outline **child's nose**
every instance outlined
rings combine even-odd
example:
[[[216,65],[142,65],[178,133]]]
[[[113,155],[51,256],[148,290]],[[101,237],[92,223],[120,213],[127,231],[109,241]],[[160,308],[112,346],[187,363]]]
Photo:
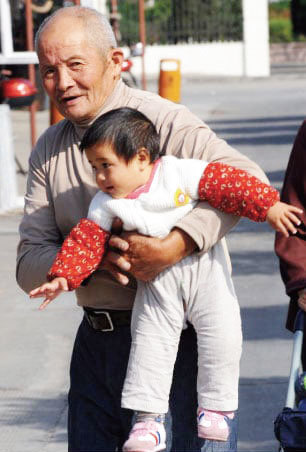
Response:
[[[99,171],[101,172],[97,172],[96,176],[96,180],[98,184],[100,181],[100,183],[105,181],[105,177],[103,173],[104,172]]]

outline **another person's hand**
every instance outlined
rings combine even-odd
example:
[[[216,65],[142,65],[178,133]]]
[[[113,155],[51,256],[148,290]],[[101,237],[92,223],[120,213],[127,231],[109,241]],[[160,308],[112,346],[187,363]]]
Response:
[[[69,291],[67,280],[63,277],[59,277],[54,279],[50,282],[46,282],[37,288],[33,289],[29,294],[30,298],[36,298],[45,297],[44,301],[39,307],[40,310],[43,310],[47,305],[64,291]]]
[[[278,201],[271,207],[268,210],[266,219],[270,226],[277,231],[282,233],[285,237],[289,237],[289,233],[295,234],[297,231],[295,226],[299,226],[301,223],[300,219],[298,218],[296,214],[302,214],[303,212],[300,208]]]
[[[302,289],[303,290],[298,291],[298,306],[304,311],[306,311],[306,288]]]
[[[135,232],[123,232],[120,236],[116,235],[112,235],[109,242],[110,249],[104,258],[101,267],[106,270],[119,282],[124,285],[128,284],[129,279],[125,272],[127,272],[132,275],[137,279],[144,281],[148,281],[153,279],[161,272],[190,254],[196,249],[196,245],[192,238],[183,231],[179,229],[174,228],[166,238],[161,239],[144,236]]]

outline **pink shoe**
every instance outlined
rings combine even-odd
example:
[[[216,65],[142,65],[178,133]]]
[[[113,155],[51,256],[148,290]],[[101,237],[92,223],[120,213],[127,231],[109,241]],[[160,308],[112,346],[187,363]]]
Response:
[[[139,422],[135,423],[130,433],[128,440],[124,443],[123,448],[123,452],[157,452],[166,449],[166,434],[165,429],[163,423],[153,421],[149,421]]]
[[[229,427],[225,419],[232,416],[233,412],[227,413],[230,415],[228,416],[224,412],[220,411],[215,411],[199,408],[198,413],[198,436],[205,439],[221,441],[227,441],[229,434]]]

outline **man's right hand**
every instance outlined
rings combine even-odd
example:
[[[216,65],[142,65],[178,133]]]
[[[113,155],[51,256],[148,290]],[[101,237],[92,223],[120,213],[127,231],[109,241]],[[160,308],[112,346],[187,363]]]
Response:
[[[119,253],[128,251],[129,245],[127,241],[116,235],[111,235],[109,242],[109,249],[103,258],[102,263],[99,268],[108,271],[112,277],[118,281],[121,285],[128,285],[129,279],[124,273],[129,271],[132,265]]]
[[[142,281],[148,281],[152,280],[161,272],[190,254],[195,251],[196,245],[192,238],[180,229],[174,228],[167,237],[161,239],[154,237],[144,236],[135,232],[124,232],[121,236],[115,234],[110,237],[109,244],[110,249],[104,257],[100,268],[108,271],[120,284],[127,285],[129,281],[129,277],[125,273],[127,272],[135,278]]]

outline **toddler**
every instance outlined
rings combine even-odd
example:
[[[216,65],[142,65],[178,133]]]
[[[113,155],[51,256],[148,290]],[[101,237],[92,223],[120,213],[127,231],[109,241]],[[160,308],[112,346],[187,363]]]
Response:
[[[65,240],[47,276],[48,282],[30,292],[31,297],[45,296],[41,310],[63,291],[75,289],[93,272],[97,269],[106,250],[113,219],[119,216],[125,230],[136,230],[142,234],[164,238],[179,220],[193,208],[198,200],[208,201],[212,206],[229,213],[248,217],[255,221],[266,221],[285,234],[296,232],[294,224],[300,224],[297,215],[301,209],[279,202],[278,191],[242,170],[223,164],[160,155],[159,137],[152,122],[138,111],[128,108],[121,108],[104,114],[94,122],[84,135],[81,146],[96,174],[96,181],[100,190],[91,202],[87,219],[82,219]],[[186,319],[192,323],[197,333],[198,343],[198,434],[201,438],[226,441],[229,433],[227,419],[233,417],[238,404],[238,384],[242,337],[239,309],[223,244],[219,242],[208,252],[202,255],[194,253],[160,274],[151,282],[138,282],[131,324],[132,336],[131,352],[122,397],[122,407],[136,410],[135,424],[123,447],[123,451],[159,451],[165,448],[166,436],[163,421],[168,408],[168,400],[180,334]]]

